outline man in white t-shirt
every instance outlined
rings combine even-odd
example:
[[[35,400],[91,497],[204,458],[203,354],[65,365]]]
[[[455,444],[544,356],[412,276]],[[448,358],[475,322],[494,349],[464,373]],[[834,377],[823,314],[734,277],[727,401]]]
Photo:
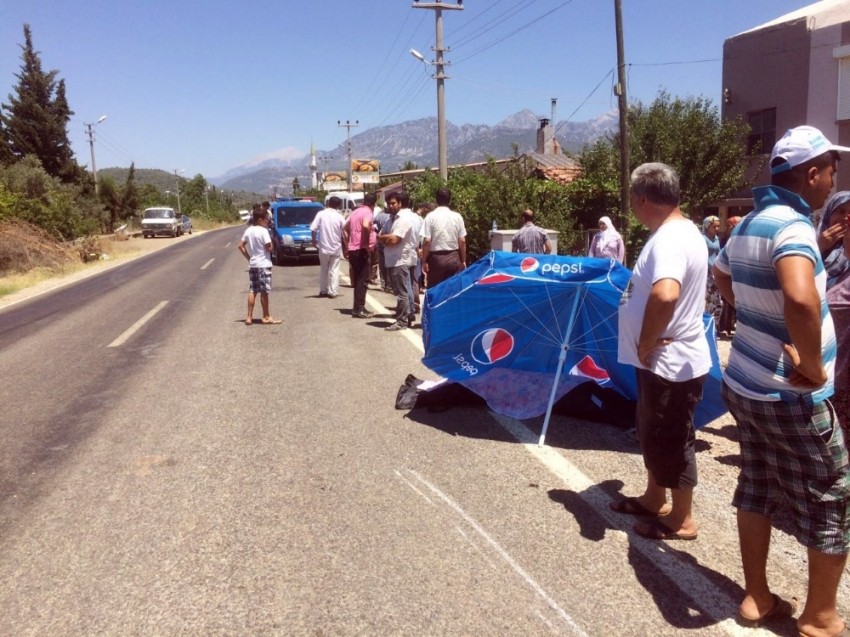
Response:
[[[385,329],[389,331],[396,331],[412,326],[414,318],[414,300],[411,285],[411,273],[417,262],[418,236],[415,230],[416,215],[409,209],[410,197],[405,191],[389,193],[386,198],[387,207],[391,216],[390,221],[377,239],[384,247],[384,258],[390,282],[397,301],[396,310],[396,322]]]
[[[432,288],[466,267],[466,232],[464,220],[460,214],[450,209],[451,201],[451,192],[446,188],[439,188],[435,194],[437,207],[424,218],[421,230],[423,270],[427,278],[427,287]]]
[[[334,299],[338,294],[339,268],[343,247],[343,228],[346,221],[339,211],[342,202],[338,196],[331,196],[328,200],[326,208],[318,212],[311,225],[312,243],[318,249],[320,265],[320,286],[319,297]]]
[[[257,293],[260,297],[263,314],[262,324],[281,324],[281,320],[271,317],[269,310],[269,294],[271,290],[272,263],[269,255],[272,249],[272,243],[270,234],[267,228],[268,222],[267,212],[255,205],[253,213],[253,224],[246,229],[238,246],[239,250],[249,262],[249,291],[247,299],[247,317],[244,324],[249,325],[253,324],[253,311]]]
[[[679,209],[680,191],[678,174],[668,165],[657,163],[640,165],[631,175],[630,205],[635,215],[652,233],[638,257],[629,289],[619,310],[618,361],[635,367],[638,381],[637,432],[648,476],[644,494],[612,503],[612,508],[619,513],[648,516],[652,520],[634,525],[635,533],[651,539],[696,540],[697,527],[692,515],[692,497],[697,478],[693,416],[696,405],[702,397],[702,388],[712,362],[703,326],[704,295],[708,256],[705,242],[696,226]],[[667,503],[667,488],[671,490],[672,508]]]

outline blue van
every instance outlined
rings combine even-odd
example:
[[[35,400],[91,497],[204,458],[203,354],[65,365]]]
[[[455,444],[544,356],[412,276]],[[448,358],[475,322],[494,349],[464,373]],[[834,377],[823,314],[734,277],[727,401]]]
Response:
[[[317,213],[325,207],[321,203],[310,200],[298,200],[276,200],[270,204],[273,220],[273,247],[272,260],[277,265],[282,265],[288,259],[299,260],[304,257],[314,257],[318,261],[318,249],[313,246],[310,226]]]

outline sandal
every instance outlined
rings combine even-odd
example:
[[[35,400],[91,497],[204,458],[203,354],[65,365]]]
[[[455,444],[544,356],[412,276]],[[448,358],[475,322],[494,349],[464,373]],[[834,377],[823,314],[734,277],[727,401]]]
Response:
[[[692,541],[697,539],[698,533],[688,534],[683,534],[670,528],[660,520],[652,520],[645,523],[634,525],[633,530],[639,535],[648,539],[659,540],[675,540]]]
[[[736,617],[737,624],[743,627],[750,628],[758,628],[773,619],[783,617],[791,617],[797,611],[797,599],[785,600],[773,593],[774,603],[772,608],[766,613],[760,617],[752,619],[744,617],[738,609]]]
[[[266,318],[262,319],[262,323],[266,325],[275,325],[282,324],[282,320],[274,318],[268,317],[270,318]]]
[[[633,497],[627,497],[620,500],[610,502],[610,508],[615,512],[628,515],[655,517],[663,517],[666,513],[655,512],[650,510],[643,506],[637,498]]]

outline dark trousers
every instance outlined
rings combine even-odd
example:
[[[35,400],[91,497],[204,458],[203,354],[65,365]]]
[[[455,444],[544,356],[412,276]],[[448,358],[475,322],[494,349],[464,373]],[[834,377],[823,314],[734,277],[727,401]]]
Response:
[[[697,486],[697,471],[695,453],[694,413],[697,404],[702,398],[705,375],[687,381],[677,382],[668,380],[645,369],[637,368],[637,433],[646,468],[651,472],[658,485],[667,488],[687,488]]]
[[[412,292],[410,288],[410,274],[411,266],[402,265],[394,267],[388,268],[390,282],[397,301],[396,312],[396,322],[401,325],[407,326],[409,316],[413,315],[412,296]]]
[[[366,297],[370,275],[370,253],[365,249],[349,251],[349,262],[351,267],[352,281],[354,289],[353,313],[365,312],[365,305]]]

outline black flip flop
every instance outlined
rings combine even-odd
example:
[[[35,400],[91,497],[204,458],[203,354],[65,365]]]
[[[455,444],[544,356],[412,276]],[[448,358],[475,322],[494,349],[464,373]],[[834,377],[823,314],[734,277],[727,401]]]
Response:
[[[626,497],[620,500],[610,502],[610,508],[615,512],[628,515],[652,517],[662,517],[667,514],[652,511],[643,506],[637,498],[633,497]]]

